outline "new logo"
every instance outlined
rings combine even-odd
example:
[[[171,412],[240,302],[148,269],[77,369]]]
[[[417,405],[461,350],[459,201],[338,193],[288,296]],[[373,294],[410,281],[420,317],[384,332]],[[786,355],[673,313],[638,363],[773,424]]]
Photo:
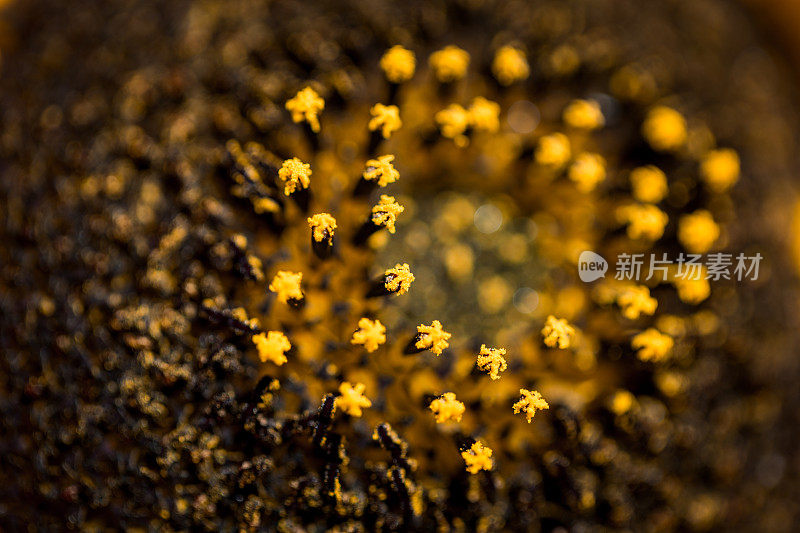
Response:
[[[578,271],[580,279],[584,282],[589,283],[605,276],[608,269],[608,263],[603,257],[596,253],[591,251],[584,251],[579,255],[578,266]]]

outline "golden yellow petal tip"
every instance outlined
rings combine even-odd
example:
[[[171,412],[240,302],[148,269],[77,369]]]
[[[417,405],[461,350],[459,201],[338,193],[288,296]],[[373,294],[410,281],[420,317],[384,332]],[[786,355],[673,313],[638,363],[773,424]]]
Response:
[[[282,332],[276,331],[270,331],[267,333],[259,333],[251,338],[257,349],[259,357],[262,362],[272,362],[277,365],[280,366],[287,362],[287,358],[285,354],[291,349],[291,344],[287,337]]]
[[[477,441],[467,450],[460,453],[466,464],[466,470],[471,474],[476,474],[482,470],[492,470],[493,466],[493,459],[492,461],[493,450],[480,442]]]
[[[371,221],[377,226],[385,227],[390,233],[394,234],[396,229],[395,226],[397,216],[405,210],[403,206],[396,202],[394,196],[381,195],[379,203],[372,208],[372,212]]]
[[[492,65],[492,70],[495,77],[501,85],[508,86],[515,82],[523,80],[529,76],[530,70],[525,52],[512,46],[504,46],[496,52]]]
[[[342,382],[339,388],[339,395],[335,401],[335,406],[347,414],[356,417],[360,417],[363,413],[362,409],[371,407],[372,403],[364,394],[366,387],[363,383],[357,383],[354,385],[349,382]]]
[[[667,106],[660,105],[652,108],[648,113],[642,125],[642,134],[652,148],[658,151],[674,151],[683,146],[687,139],[688,135],[686,120],[681,113]]]
[[[429,58],[429,63],[437,80],[442,83],[449,83],[461,79],[466,75],[470,60],[470,55],[464,50],[456,46],[450,45],[432,53]]]
[[[314,132],[320,132],[320,125],[318,115],[324,108],[325,102],[313,88],[306,87],[301,90],[292,98],[286,102],[285,107],[291,113],[293,121],[297,123],[305,120]]]
[[[306,219],[312,232],[312,238],[317,242],[321,242],[326,241],[330,244],[332,242],[337,225],[336,219],[328,213],[318,213]]]
[[[477,359],[477,365],[480,370],[488,373],[493,381],[500,378],[500,372],[507,370],[507,362],[505,358],[506,350],[503,348],[490,348],[483,344],[480,349]]]
[[[605,123],[605,119],[602,113],[599,103],[593,100],[588,100],[578,99],[572,101],[564,110],[562,118],[564,123],[568,126],[576,129],[593,130],[602,127]]]
[[[399,45],[395,45],[385,52],[380,61],[380,66],[388,80],[393,83],[401,83],[407,81],[413,77],[416,65],[416,58],[414,52]]]
[[[358,330],[354,332],[350,343],[356,345],[363,345],[367,352],[371,353],[377,350],[380,345],[386,342],[386,327],[378,320],[371,320],[367,318],[361,318],[358,323]]]
[[[380,128],[382,136],[387,139],[402,126],[402,121],[399,114],[399,108],[394,105],[386,105],[380,103],[373,105],[370,111],[372,117],[368,124],[369,131],[375,131]]]
[[[283,161],[282,165],[278,172],[278,176],[284,183],[284,193],[289,196],[299,188],[304,189],[308,187],[310,183],[310,177],[312,172],[309,164],[304,163],[296,157]]]
[[[416,338],[415,347],[419,350],[428,350],[438,356],[449,346],[450,333],[444,331],[442,324],[438,320],[434,320],[429,326],[422,324],[417,326],[418,334]]]
[[[720,235],[720,228],[709,211],[701,209],[689,214],[681,216],[678,223],[678,239],[681,244],[689,253],[698,254],[702,254],[710,250]]]
[[[568,137],[562,133],[555,133],[545,135],[540,138],[534,155],[535,159],[538,164],[543,166],[557,169],[562,167],[567,164],[571,157],[571,145]]]
[[[456,422],[460,422],[465,411],[465,404],[457,400],[455,394],[451,392],[447,392],[435,399],[429,404],[429,408],[434,414],[437,423]]]
[[[575,334],[575,329],[568,323],[566,319],[557,319],[554,315],[549,315],[546,320],[545,325],[541,331],[545,345],[562,349],[568,348],[571,345],[572,339]]]
[[[530,423],[534,417],[536,411],[549,409],[549,405],[538,391],[533,391],[522,388],[518,390],[522,398],[512,405],[515,415],[521,411],[525,413],[528,423]]]
[[[735,150],[728,148],[724,148],[711,151],[704,156],[700,165],[700,174],[706,186],[714,192],[718,193],[722,193],[726,191],[738,181],[740,173],[740,159],[738,154]]]
[[[640,360],[645,361],[659,362],[668,358],[674,346],[674,341],[671,336],[663,333],[654,328],[648,328],[648,329],[634,336],[631,341],[631,345],[637,352],[637,356]]]
[[[372,181],[376,181],[379,187],[384,187],[399,180],[399,173],[394,167],[392,163],[394,159],[394,155],[388,154],[380,156],[376,159],[371,159],[366,162],[366,167],[362,175],[365,180]]]
[[[279,301],[286,303],[289,301],[301,301],[304,297],[301,286],[303,274],[299,272],[283,271],[278,271],[269,286],[269,290],[276,293]]]
[[[415,278],[411,272],[408,263],[400,264],[399,263],[384,272],[384,286],[386,290],[392,293],[400,295],[405,294],[409,289]]]

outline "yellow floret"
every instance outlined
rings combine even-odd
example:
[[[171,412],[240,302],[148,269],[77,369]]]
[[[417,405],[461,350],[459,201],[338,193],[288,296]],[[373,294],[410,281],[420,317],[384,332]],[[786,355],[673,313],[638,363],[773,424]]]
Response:
[[[279,301],[285,303],[289,300],[303,300],[303,293],[301,287],[302,273],[298,272],[282,271],[278,271],[269,286],[269,290],[276,293]]]
[[[372,208],[372,222],[376,225],[385,227],[390,233],[394,234],[396,229],[395,226],[397,216],[404,211],[404,207],[395,201],[394,196],[381,195],[379,203]]]
[[[343,382],[339,388],[340,395],[336,397],[335,404],[336,408],[340,409],[344,412],[352,416],[358,417],[362,416],[362,409],[371,407],[371,401],[363,394],[366,388],[364,384],[357,382],[354,386],[348,382]]]
[[[327,213],[318,213],[307,219],[307,220],[312,231],[312,238],[317,242],[321,242],[326,239],[330,245],[332,241],[337,224],[336,219],[331,215]]]
[[[351,344],[358,345],[363,345],[367,352],[371,353],[377,350],[380,345],[386,342],[386,327],[378,320],[371,320],[367,318],[361,318],[358,323],[358,330],[354,332],[351,340]]]
[[[544,410],[549,409],[549,405],[544,399],[538,391],[531,391],[523,388],[519,390],[521,396],[520,400],[513,404],[512,408],[515,414],[522,411],[526,414],[527,422],[530,423],[534,417],[537,410]]]
[[[529,76],[530,71],[525,52],[519,49],[511,46],[504,46],[496,52],[492,65],[492,70],[495,77],[501,85],[507,86],[517,81],[524,80]]]
[[[470,124],[470,115],[468,111],[460,105],[453,103],[446,108],[436,113],[434,118],[440,129],[442,135],[453,140],[457,146],[464,146],[468,143],[468,139],[464,134]]]
[[[269,331],[267,334],[261,333],[252,336],[251,339],[257,349],[259,357],[262,362],[266,362],[270,361],[279,366],[283,365],[287,360],[285,353],[291,349],[291,344],[287,337],[282,332],[276,331]]]
[[[687,139],[687,127],[685,118],[677,111],[671,108],[664,106],[656,106],[649,111],[645,120],[642,126],[642,133],[645,138],[653,149],[660,151],[673,151],[683,146]]]
[[[545,345],[552,347],[558,346],[558,348],[563,349],[568,348],[575,333],[575,329],[568,323],[566,319],[557,319],[554,315],[549,315],[541,332],[543,336]]]
[[[561,133],[553,133],[540,138],[535,153],[535,158],[538,164],[545,166],[556,168],[561,168],[568,162],[571,156],[571,149],[570,142],[567,136]]]
[[[443,350],[449,347],[448,339],[451,337],[451,334],[443,330],[442,324],[438,320],[434,320],[430,326],[422,325],[417,326],[417,330],[420,335],[415,344],[416,348],[421,350],[428,349],[437,356],[441,354]]]
[[[500,378],[500,372],[507,370],[507,363],[504,357],[506,350],[502,348],[489,348],[483,343],[477,358],[477,366],[482,371],[488,372],[492,380],[496,380]]]
[[[482,97],[475,97],[468,110],[469,118],[469,123],[472,128],[477,131],[485,131],[491,133],[498,132],[500,123],[499,120],[500,108],[499,104]]]
[[[318,114],[324,109],[325,103],[315,90],[310,87],[306,87],[298,92],[296,96],[286,102],[285,107],[291,113],[293,122],[307,121],[313,132],[319,132],[320,128]]]
[[[578,99],[572,101],[565,109],[562,116],[564,123],[572,128],[590,130],[596,129],[601,127],[606,123],[600,107],[599,103],[593,100],[586,100]]]
[[[627,231],[627,235],[632,239],[638,239],[657,240],[662,236],[669,219],[667,214],[657,207],[650,204],[636,204],[619,207],[616,213],[619,220],[628,224]]]
[[[493,467],[493,462],[492,458],[493,453],[492,449],[476,441],[469,450],[461,452],[462,457],[466,464],[466,470],[472,474],[476,474],[481,470],[491,470]]]
[[[604,158],[598,154],[590,153],[582,153],[576,157],[568,172],[569,179],[576,183],[577,189],[583,193],[587,193],[595,189],[597,185],[606,178],[606,162]]]
[[[380,156],[376,159],[366,161],[366,167],[362,175],[365,180],[372,181],[377,180],[378,186],[383,187],[389,184],[393,183],[399,179],[399,172],[393,167],[392,162],[395,156],[389,154]]]
[[[412,78],[414,74],[416,65],[416,60],[414,52],[399,45],[395,45],[384,53],[380,60],[380,67],[389,81],[393,83],[402,83]]]
[[[631,346],[637,350],[637,355],[639,359],[646,362],[651,361],[657,362],[662,361],[668,357],[674,345],[674,341],[672,337],[659,331],[652,327],[632,337]]]
[[[401,264],[398,263],[392,268],[386,270],[384,274],[386,280],[384,283],[385,288],[389,291],[399,295],[405,294],[409,290],[412,283],[415,279],[407,263]]]
[[[284,161],[278,172],[279,177],[284,183],[284,191],[286,195],[290,195],[297,190],[298,186],[303,189],[307,188],[310,183],[310,177],[312,173],[309,164],[304,163],[299,159],[295,157]]]
[[[726,148],[710,151],[703,159],[701,163],[700,170],[701,176],[708,187],[713,191],[719,193],[725,192],[738,181],[740,173],[740,158],[735,150]]]
[[[706,210],[698,210],[693,213],[684,215],[679,219],[678,228],[678,239],[681,244],[688,252],[696,254],[702,254],[709,250],[720,235],[720,228],[714,221],[711,213]]]
[[[460,422],[466,406],[461,402],[457,400],[455,394],[451,392],[447,392],[438,398],[434,399],[429,405],[430,410],[434,413],[437,423],[454,422]]]
[[[469,54],[464,50],[455,46],[450,45],[431,54],[429,58],[429,63],[437,80],[443,83],[448,83],[463,78],[466,74],[470,59]]]
[[[641,314],[649,315],[653,315],[657,307],[657,300],[650,296],[650,291],[648,287],[641,285],[630,285],[620,290],[616,298],[617,303],[621,309],[622,315],[627,318],[633,320],[638,319]]]
[[[373,106],[370,110],[372,117],[368,124],[368,130],[374,131],[380,128],[382,135],[385,139],[389,138],[393,132],[398,130],[403,125],[399,115],[399,108],[394,105],[385,105],[378,103]]]
[[[652,165],[642,167],[638,167],[631,171],[630,178],[632,189],[632,193],[635,199],[641,202],[650,203],[656,203],[662,200],[666,195],[668,191],[667,179],[665,174],[659,169]]]

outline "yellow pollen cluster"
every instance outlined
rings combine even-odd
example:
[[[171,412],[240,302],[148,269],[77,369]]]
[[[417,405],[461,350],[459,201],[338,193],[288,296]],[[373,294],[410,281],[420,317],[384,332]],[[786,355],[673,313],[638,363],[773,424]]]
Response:
[[[291,344],[287,337],[282,332],[276,331],[270,331],[266,334],[262,333],[252,336],[251,340],[256,346],[260,360],[265,363],[269,361],[279,366],[283,365],[287,360],[285,353],[291,349]]]
[[[634,336],[631,341],[631,346],[637,350],[637,355],[639,359],[646,362],[651,361],[657,362],[662,361],[668,357],[674,345],[674,341],[672,337],[666,334],[660,332],[654,328],[648,328],[648,329]]]
[[[497,51],[493,60],[492,67],[492,71],[495,77],[501,85],[507,86],[517,81],[524,80],[529,76],[530,71],[525,52],[519,49],[511,46],[504,46]]]
[[[482,344],[477,360],[477,366],[482,371],[488,372],[492,380],[496,380],[500,378],[499,374],[507,369],[507,363],[504,357],[506,350],[502,348],[489,348]]]
[[[708,187],[713,191],[719,193],[725,192],[738,181],[740,173],[740,159],[736,151],[732,149],[727,148],[710,151],[703,159],[700,166],[700,173],[702,178]]]
[[[571,102],[565,109],[562,116],[564,123],[568,126],[577,129],[591,130],[599,128],[605,124],[605,120],[598,102],[591,100],[578,99]]]
[[[464,133],[470,125],[470,114],[465,108],[458,104],[453,103],[446,108],[436,113],[434,118],[438,125],[443,136],[447,138],[453,139],[456,145],[462,147],[466,145],[468,140]]]
[[[642,133],[645,138],[653,149],[660,151],[674,151],[681,147],[687,140],[687,127],[685,118],[677,111],[671,108],[664,106],[656,106],[649,111],[642,126]]]
[[[680,300],[686,303],[697,305],[709,297],[710,293],[710,283],[705,277],[705,268],[697,277],[685,277],[675,278],[672,282],[676,289]]]
[[[378,320],[371,320],[367,318],[361,318],[358,323],[358,330],[354,332],[351,340],[351,344],[358,345],[363,345],[367,352],[371,353],[377,350],[380,345],[386,342],[386,327]]]
[[[562,349],[568,348],[575,333],[575,329],[568,323],[566,319],[557,319],[554,315],[549,315],[546,320],[545,325],[541,331],[545,345]]]
[[[394,105],[385,105],[378,103],[373,106],[370,110],[372,117],[368,124],[369,131],[374,131],[380,128],[382,136],[387,140],[393,132],[398,130],[403,125],[399,115],[399,108]]]
[[[681,216],[678,223],[678,239],[681,244],[688,252],[696,254],[702,254],[709,250],[720,235],[720,229],[713,219],[711,213],[706,210],[698,210],[693,213]]]
[[[415,347],[420,350],[427,349],[436,355],[440,355],[444,349],[448,348],[449,344],[448,340],[451,336],[451,334],[443,330],[442,324],[438,320],[434,320],[430,326],[422,325],[417,326],[418,333],[421,334],[419,340],[415,343]]]
[[[321,242],[326,239],[330,245],[332,241],[337,224],[336,219],[331,215],[327,213],[318,213],[307,219],[307,220],[312,231],[312,238],[317,242]]]
[[[650,296],[650,291],[648,287],[641,285],[631,285],[622,289],[617,295],[616,299],[623,316],[629,319],[634,320],[639,318],[641,314],[649,315],[653,315],[657,307],[657,300]]]
[[[433,412],[437,423],[454,422],[460,422],[466,406],[461,402],[457,400],[455,394],[451,392],[447,392],[438,398],[434,399],[429,405],[429,409]]]
[[[534,417],[537,410],[544,410],[549,409],[549,405],[538,391],[532,391],[522,388],[519,391],[521,396],[520,400],[513,404],[512,408],[515,414],[516,414],[522,411],[526,414],[527,422],[530,423]]]
[[[580,192],[587,193],[595,189],[597,185],[606,178],[606,162],[604,158],[598,154],[590,153],[582,153],[576,157],[569,169],[568,174],[569,179],[576,183],[576,187]]]
[[[305,189],[309,186],[311,173],[310,164],[304,163],[296,157],[283,161],[282,165],[278,172],[278,176],[284,183],[284,194],[289,195],[296,191],[298,187]]]
[[[498,103],[479,96],[473,99],[468,111],[469,115],[469,122],[471,127],[477,131],[484,131],[493,133],[499,130],[499,121],[500,107]]]
[[[413,77],[416,65],[416,60],[414,52],[399,45],[395,45],[384,53],[380,60],[380,66],[388,80],[393,83],[401,83],[407,81]]]
[[[636,239],[657,240],[662,236],[669,219],[667,214],[654,205],[648,204],[632,204],[634,205],[623,206],[617,209],[616,215],[620,221],[628,224],[627,231],[627,235],[632,239]]]
[[[303,293],[301,287],[302,273],[298,272],[282,271],[278,271],[269,286],[269,290],[276,293],[279,301],[285,303],[289,300],[303,300]]]
[[[293,122],[299,123],[304,120],[308,122],[313,132],[320,132],[320,127],[318,115],[324,108],[325,102],[316,91],[310,87],[306,87],[300,91],[291,99],[286,102],[285,107],[291,113]]]
[[[633,169],[630,174],[630,179],[633,195],[636,200],[647,203],[658,203],[665,197],[668,191],[667,179],[665,174],[658,167],[649,164],[648,166],[640,167]]]
[[[453,82],[464,77],[467,71],[470,59],[469,54],[464,50],[458,47],[450,45],[431,54],[429,58],[429,64],[433,70],[437,80],[443,83]]]
[[[561,133],[552,133],[541,137],[535,152],[535,158],[537,163],[544,166],[555,168],[561,168],[568,162],[571,156],[571,147],[570,142],[567,136]]]
[[[395,201],[394,196],[381,195],[380,202],[372,208],[372,220],[375,225],[384,226],[390,233],[395,234],[395,225],[397,216],[404,211],[404,207]]]
[[[394,155],[381,155],[377,159],[367,160],[366,167],[362,175],[365,180],[373,181],[377,180],[378,186],[383,187],[389,184],[393,183],[399,179],[399,172],[393,167],[392,162],[394,159]]]
[[[335,406],[351,416],[358,417],[362,416],[362,409],[371,407],[371,401],[364,395],[365,385],[361,383],[357,383],[353,386],[350,382],[343,382],[339,388],[340,396],[336,396]]]
[[[491,470],[493,467],[493,461],[491,458],[493,453],[492,449],[476,441],[469,450],[461,452],[462,457],[466,464],[466,470],[471,474],[476,474],[482,470]]]
[[[389,279],[384,284],[386,289],[396,294],[400,295],[405,294],[409,290],[412,283],[415,279],[407,263],[401,264],[398,263],[392,268],[386,270],[384,275]]]

